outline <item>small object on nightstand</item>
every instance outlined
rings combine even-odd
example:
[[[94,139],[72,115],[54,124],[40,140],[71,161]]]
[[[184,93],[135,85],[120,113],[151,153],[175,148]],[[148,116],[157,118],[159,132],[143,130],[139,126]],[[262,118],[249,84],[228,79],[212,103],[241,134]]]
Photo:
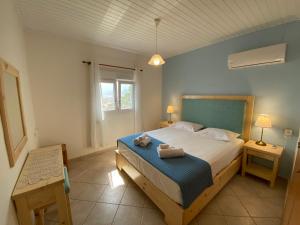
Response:
[[[244,144],[243,156],[242,175],[245,176],[245,173],[248,173],[270,181],[270,187],[274,187],[275,182],[278,172],[279,166],[279,162],[283,151],[283,147],[269,144],[266,144],[266,146],[261,146],[256,144],[255,140],[251,140]],[[273,162],[273,167],[271,168],[256,164],[250,160],[252,156],[268,160]]]
[[[174,122],[170,123],[167,121],[161,121],[160,124],[160,128],[163,128],[171,126],[173,123]]]
[[[168,123],[171,124],[173,123],[171,117],[172,113],[174,113],[174,107],[172,105],[168,105],[167,110],[168,115],[169,113],[169,118]]]
[[[264,128],[271,128],[272,126],[271,120],[269,115],[264,114],[260,114],[257,118],[256,123],[255,121],[255,126],[263,128],[262,129],[261,136],[260,140],[256,141],[256,144],[262,146],[266,146],[266,144],[267,143],[263,142],[262,137],[263,139],[263,134]]]

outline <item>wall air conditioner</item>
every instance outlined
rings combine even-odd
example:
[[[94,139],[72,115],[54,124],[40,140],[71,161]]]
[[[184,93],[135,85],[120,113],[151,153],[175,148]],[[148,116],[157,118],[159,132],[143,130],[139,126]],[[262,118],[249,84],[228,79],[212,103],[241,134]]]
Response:
[[[251,67],[276,64],[285,63],[286,53],[287,44],[285,43],[281,43],[283,44],[278,44],[251,50],[241,52],[232,54],[228,56],[228,68],[231,69],[238,69]]]

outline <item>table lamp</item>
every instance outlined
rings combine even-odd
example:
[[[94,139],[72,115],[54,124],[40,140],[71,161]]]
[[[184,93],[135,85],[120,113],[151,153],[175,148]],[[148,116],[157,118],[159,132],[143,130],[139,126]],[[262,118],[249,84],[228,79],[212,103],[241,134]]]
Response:
[[[257,118],[255,124],[255,126],[263,128],[262,129],[261,136],[260,140],[256,141],[256,144],[262,146],[266,146],[266,144],[267,143],[263,142],[262,137],[263,139],[263,134],[264,128],[271,128],[272,126],[271,120],[269,115],[264,114],[260,114]]]
[[[173,123],[171,119],[171,114],[174,113],[174,107],[172,105],[168,105],[167,110],[168,115],[169,113],[169,118],[168,122],[169,124]]]

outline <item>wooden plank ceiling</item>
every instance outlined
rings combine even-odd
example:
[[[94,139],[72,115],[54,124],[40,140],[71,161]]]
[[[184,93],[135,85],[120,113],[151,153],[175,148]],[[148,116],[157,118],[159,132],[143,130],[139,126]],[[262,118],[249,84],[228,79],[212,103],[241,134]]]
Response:
[[[155,29],[153,19],[157,17],[162,19],[158,32],[158,44],[159,52],[165,57],[169,57],[218,42],[229,38],[291,21],[300,20],[300,0],[15,0],[17,10],[26,29],[44,31],[106,46],[125,50],[145,55],[151,55],[155,48]]]

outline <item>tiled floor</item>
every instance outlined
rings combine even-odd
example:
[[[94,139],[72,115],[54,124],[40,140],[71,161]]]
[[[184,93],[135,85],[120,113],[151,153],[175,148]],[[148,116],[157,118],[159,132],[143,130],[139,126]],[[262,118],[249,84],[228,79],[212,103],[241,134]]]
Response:
[[[163,215],[154,205],[125,174],[119,172],[115,167],[114,151],[108,151],[101,154],[90,156],[71,162],[71,168],[69,172],[71,181],[71,191],[70,195],[73,221],[74,225],[164,225]],[[265,181],[248,176],[244,177],[236,175],[230,182],[193,221],[192,225],[280,225],[280,220],[282,212],[286,183],[282,180],[278,180],[275,188],[271,190]],[[46,215],[46,225],[57,225],[57,214],[55,206],[48,208]]]

